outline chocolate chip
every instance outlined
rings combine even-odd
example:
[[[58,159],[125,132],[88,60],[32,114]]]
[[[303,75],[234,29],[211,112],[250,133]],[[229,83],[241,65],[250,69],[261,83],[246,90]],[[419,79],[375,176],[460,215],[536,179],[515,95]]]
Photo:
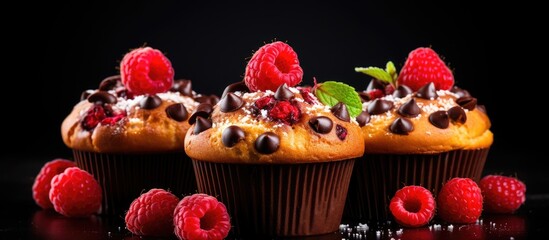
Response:
[[[81,93],[80,101],[82,101],[88,99],[89,96],[94,93],[94,90],[86,90]]]
[[[165,111],[166,111],[167,116],[172,119],[179,122],[183,121],[187,118],[188,114],[187,110],[183,104],[181,103],[176,103],[167,107]]]
[[[245,138],[245,133],[240,127],[236,126],[233,125],[228,127],[223,130],[222,135],[222,143],[227,147],[232,147]]]
[[[219,103],[220,111],[226,113],[235,111],[241,108],[244,104],[244,103],[243,99],[233,93],[228,93]]]
[[[189,117],[188,121],[191,125],[195,123],[197,117],[199,116],[204,118],[208,118],[212,112],[213,110],[213,108],[211,104],[207,103],[203,103],[199,104],[191,116]]]
[[[415,99],[413,98],[411,98],[411,99],[399,107],[398,112],[401,115],[405,117],[415,117],[419,115],[420,111],[420,109],[417,104]]]
[[[438,94],[436,93],[436,89],[434,84],[433,82],[429,82],[431,83],[425,85],[418,90],[416,94],[417,97],[430,100],[434,100],[434,99],[438,98]]]
[[[381,114],[388,111],[393,108],[393,102],[385,100],[380,99],[376,99],[370,103],[369,104],[367,109],[368,113],[372,115],[376,115]]]
[[[190,80],[182,79],[180,80],[175,80],[174,83],[171,88],[170,91],[175,92],[179,92],[181,95],[191,97],[193,96],[192,89],[192,83]]]
[[[201,95],[197,97],[194,98],[195,101],[201,103],[208,103],[212,105],[214,105],[218,103],[219,102],[219,98],[215,95],[211,94],[213,95]]]
[[[477,104],[477,99],[472,97],[461,97],[456,100],[456,103],[462,107],[469,110],[470,111],[474,110]]]
[[[119,87],[124,86],[122,84],[120,75],[114,75],[116,76],[112,76],[108,77],[101,81],[100,85],[98,90],[103,91],[113,90]]]
[[[230,92],[238,92],[236,91],[243,92],[249,92],[249,89],[243,80],[239,82],[233,83],[227,86],[224,90],[223,95],[222,93],[222,98],[227,94]]]
[[[339,102],[331,108],[331,111],[335,117],[336,116],[339,119],[343,121],[350,122],[350,116],[348,111],[346,105],[341,102]]]
[[[360,127],[364,126],[368,123],[370,122],[370,116],[368,112],[366,111],[362,111],[356,118],[356,120]]]
[[[156,108],[162,104],[162,99],[156,95],[154,94],[152,95],[148,95],[143,98],[139,103],[141,108],[144,109],[150,110]]]
[[[466,90],[460,88],[456,86],[454,86],[450,91],[455,94],[458,95],[459,98],[464,97],[471,97],[470,93]]]
[[[274,95],[275,99],[279,100],[280,101],[287,100],[291,99],[294,95],[294,93],[287,87],[286,83],[285,83],[280,86],[279,86]]]
[[[314,131],[318,133],[325,134],[330,132],[333,126],[333,123],[331,119],[327,117],[321,116],[317,117],[312,117],[309,121],[309,125]]]
[[[445,111],[438,111],[431,113],[429,117],[429,120],[431,124],[438,128],[444,129],[448,128],[450,120],[449,119],[448,113]]]
[[[405,118],[396,118],[398,119],[394,120],[392,124],[390,125],[389,130],[393,133],[401,135],[408,135],[409,133],[410,132],[414,130],[414,128],[413,123],[409,120]]]
[[[274,133],[270,132],[268,132],[261,134],[255,141],[255,142],[254,146],[257,152],[264,154],[270,154],[274,152],[279,148],[280,144],[280,140],[278,136]]]
[[[463,124],[466,122],[467,118],[466,114],[462,107],[456,106],[454,106],[448,110],[448,115],[451,120],[458,123]]]
[[[200,116],[199,115],[196,119],[196,121],[193,133],[196,135],[212,127],[212,123],[210,119],[204,118]]]
[[[412,93],[413,93],[412,89],[404,85],[399,85],[397,89],[393,92],[393,96],[399,98],[403,98]]]
[[[361,100],[363,103],[366,102],[370,101],[371,99],[370,100],[370,96],[367,92],[361,91],[362,92],[358,92],[359,96],[360,96]]]
[[[384,91],[385,89],[385,84],[379,80],[375,79],[372,79],[368,85],[365,92],[368,92],[372,90],[377,89]]]
[[[88,101],[92,103],[111,104],[113,104],[117,102],[117,98],[114,96],[105,91],[96,91],[96,92],[88,96]]]
[[[344,141],[348,133],[346,128],[338,124],[336,124],[336,134],[340,140]]]

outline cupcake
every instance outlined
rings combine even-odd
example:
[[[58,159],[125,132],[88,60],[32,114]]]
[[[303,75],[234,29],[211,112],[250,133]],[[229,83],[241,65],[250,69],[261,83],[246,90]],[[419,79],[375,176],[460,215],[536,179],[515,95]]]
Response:
[[[199,110],[189,118],[191,126],[185,139],[185,151],[192,158],[199,192],[215,196],[225,204],[232,219],[234,233],[238,236],[271,237],[306,236],[323,234],[337,231],[342,217],[346,196],[355,158],[362,156],[364,149],[364,143],[361,130],[354,118],[361,111],[360,99],[352,87],[339,82],[327,82],[317,85],[313,88],[295,87],[301,80],[303,73],[296,54],[290,46],[281,42],[274,42],[264,46],[257,51],[248,63],[244,81],[229,85],[225,90],[219,103],[212,109]],[[327,99],[333,100],[332,104],[321,103]]]
[[[102,213],[111,214],[120,214],[127,210],[132,200],[139,196],[142,191],[153,188],[162,188],[169,189],[176,195],[187,194],[196,192],[196,182],[190,159],[184,153],[184,138],[189,126],[187,119],[200,104],[194,99],[202,98],[206,101],[216,101],[211,97],[198,95],[193,91],[190,80],[173,80],[174,74],[170,61],[158,50],[147,47],[133,50],[127,54],[121,62],[120,75],[109,77],[101,81],[98,89],[84,91],[80,101],[62,123],[61,133],[65,144],[72,149],[76,163],[81,168],[93,174],[100,184],[103,191]]]
[[[366,91],[359,93],[363,100],[363,112],[356,118],[362,128],[365,141],[365,153],[362,159],[357,160],[350,186],[345,213],[345,217],[354,220],[383,220],[390,219],[388,207],[391,198],[397,190],[407,185],[420,185],[430,190],[436,195],[444,182],[454,177],[465,177],[479,181],[493,137],[490,127],[490,121],[483,106],[477,104],[477,99],[471,96],[468,91],[455,87],[453,74],[435,52],[429,48],[418,48],[410,53],[403,68],[398,76],[392,62],[388,63],[386,69],[372,67],[355,69],[374,77]]]

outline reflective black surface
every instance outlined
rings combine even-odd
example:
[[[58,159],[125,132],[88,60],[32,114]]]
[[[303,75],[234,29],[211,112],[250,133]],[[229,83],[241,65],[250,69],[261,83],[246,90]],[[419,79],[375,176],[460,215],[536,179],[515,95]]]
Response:
[[[94,216],[87,218],[66,218],[50,210],[41,210],[32,200],[31,187],[35,176],[43,164],[50,159],[26,157],[3,157],[0,163],[2,194],[0,205],[0,239],[155,239],[145,237],[133,236],[124,227],[123,216]],[[549,222],[549,194],[537,194],[527,194],[527,201],[515,214],[497,215],[483,215],[478,223],[467,225],[449,225],[436,219],[426,227],[414,229],[403,229],[395,223],[367,223],[367,227],[363,224],[344,221],[340,228],[341,232],[327,235],[293,239],[425,239],[528,239],[540,237],[545,239],[549,237],[545,232]],[[534,183],[530,183],[527,187],[542,188]],[[232,236],[228,239],[240,239]]]

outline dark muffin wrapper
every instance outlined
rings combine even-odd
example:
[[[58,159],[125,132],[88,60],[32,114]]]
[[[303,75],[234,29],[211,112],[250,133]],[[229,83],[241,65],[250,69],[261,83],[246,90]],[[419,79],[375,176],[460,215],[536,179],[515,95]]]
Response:
[[[240,237],[247,236],[277,237],[286,236],[307,236],[324,234],[337,231],[340,224],[350,179],[355,159],[349,159],[340,161],[317,163],[293,164],[240,164],[207,162],[198,160],[193,160],[199,191],[216,197],[225,204],[231,217],[231,223],[233,227],[233,233]]]
[[[160,188],[168,190],[179,197],[197,192],[196,181],[190,158],[183,152],[144,154],[124,154],[98,153],[85,151],[73,150],[73,153],[77,166],[91,173],[99,183],[102,189],[103,196],[101,213],[111,215],[124,215],[129,208],[131,202],[145,192],[153,188]]]
[[[362,159],[357,159],[350,185],[343,219],[351,221],[378,220],[387,220],[392,218],[389,208],[390,201],[398,189],[410,185],[420,185],[431,191],[435,198],[445,182],[451,178],[458,177],[470,178],[478,182],[481,176],[489,150],[488,148],[476,150],[458,150],[434,154],[395,155],[387,154],[365,154]]]

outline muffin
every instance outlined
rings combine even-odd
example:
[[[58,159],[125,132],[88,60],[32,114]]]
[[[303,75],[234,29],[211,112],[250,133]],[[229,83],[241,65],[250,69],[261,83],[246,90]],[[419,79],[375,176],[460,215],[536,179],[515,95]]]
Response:
[[[248,63],[245,81],[229,85],[225,90],[220,102],[214,108],[193,114],[189,119],[191,126],[185,138],[185,151],[192,158],[199,192],[215,196],[226,205],[233,224],[233,231],[237,236],[272,237],[303,236],[318,235],[337,231],[340,223],[355,158],[362,156],[364,149],[364,142],[361,131],[349,108],[353,105],[340,102],[331,107],[320,102],[308,87],[293,87],[301,81],[302,71],[294,51],[289,45],[281,42],[274,42],[259,49]],[[360,103],[359,95],[349,86],[337,83],[354,93],[350,98]]]
[[[365,141],[365,153],[362,159],[357,160],[350,185],[344,218],[355,220],[386,220],[391,218],[388,208],[390,200],[397,190],[408,185],[419,185],[431,190],[436,196],[444,182],[454,177],[464,177],[479,181],[484,167],[488,152],[493,140],[493,136],[490,130],[490,121],[483,106],[477,104],[477,99],[472,97],[468,91],[453,86],[454,82],[453,74],[435,52],[429,48],[419,48],[411,52],[398,77],[392,62],[388,63],[386,70],[379,68],[356,68],[357,71],[374,76],[366,91],[359,93],[363,99],[363,111],[357,119],[362,128]]]
[[[127,210],[132,200],[139,196],[142,191],[154,188],[163,188],[171,190],[176,195],[187,194],[196,192],[196,182],[190,159],[184,153],[184,138],[189,126],[187,119],[200,103],[194,100],[201,97],[214,102],[213,98],[199,95],[192,91],[191,80],[173,80],[174,73],[170,62],[160,51],[147,47],[134,50],[125,56],[121,63],[121,74],[104,79],[100,84],[98,89],[84,91],[80,101],[62,123],[61,131],[64,143],[73,150],[74,158],[78,166],[94,175],[101,185],[103,191],[102,214],[120,214]]]

